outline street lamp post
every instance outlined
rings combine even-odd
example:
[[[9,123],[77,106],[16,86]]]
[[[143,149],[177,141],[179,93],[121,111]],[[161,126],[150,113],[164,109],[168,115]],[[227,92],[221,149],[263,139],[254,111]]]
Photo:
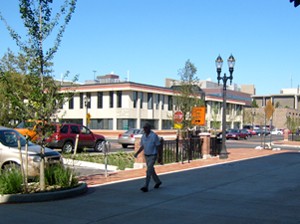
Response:
[[[88,105],[90,101],[90,98],[86,96],[85,96],[84,100],[85,108],[86,108],[85,121],[86,126],[88,126]]]
[[[234,70],[235,60],[233,56],[231,54],[227,61],[228,63],[229,70],[230,76],[226,76],[226,72],[222,77],[221,75],[223,60],[220,55],[219,55],[215,61],[217,70],[217,75],[218,85],[220,85],[220,80],[224,81],[223,82],[223,93],[222,120],[222,146],[219,157],[220,159],[224,159],[228,158],[228,153],[227,153],[225,141],[226,141],[226,91],[227,81],[230,80],[230,85],[232,82],[233,77],[232,75]]]

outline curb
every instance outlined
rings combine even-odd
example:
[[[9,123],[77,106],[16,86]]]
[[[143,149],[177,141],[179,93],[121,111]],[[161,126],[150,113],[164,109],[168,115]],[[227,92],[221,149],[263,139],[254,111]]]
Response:
[[[86,183],[80,183],[77,187],[69,189],[60,190],[51,192],[45,192],[26,194],[18,194],[0,195],[0,203],[20,203],[39,202],[50,201],[68,198],[78,196],[85,193],[85,191],[86,193],[88,188]]]
[[[96,163],[83,161],[77,160],[67,159],[63,158],[63,163],[70,166],[74,165],[76,166],[89,167],[94,168],[101,169],[105,170],[105,164]],[[107,165],[107,167],[108,171],[112,171],[115,172],[118,168],[117,166],[109,165]]]

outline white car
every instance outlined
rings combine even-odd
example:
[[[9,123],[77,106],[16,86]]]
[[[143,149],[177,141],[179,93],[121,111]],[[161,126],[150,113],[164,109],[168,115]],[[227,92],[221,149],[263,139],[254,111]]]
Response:
[[[275,130],[274,128],[271,132],[272,135],[283,135],[283,130],[275,128]]]
[[[18,148],[18,139],[20,144],[23,161],[22,161],[24,166],[26,157],[25,148],[26,141],[25,137],[18,132],[16,130],[0,126],[0,169],[4,170],[7,169],[11,169],[11,167],[21,167],[20,152]],[[39,175],[40,170],[41,154],[40,155],[41,150],[41,146],[35,144],[29,141],[28,144],[28,177],[35,177]],[[44,156],[46,165],[62,164],[62,159],[61,155],[57,152],[48,148],[45,148],[45,152]]]
[[[137,137],[141,138],[144,132],[144,130],[143,129],[139,129],[133,128],[121,134],[119,134],[118,139],[118,143],[122,145],[123,148],[127,148],[130,145],[134,145],[135,143],[135,138]]]

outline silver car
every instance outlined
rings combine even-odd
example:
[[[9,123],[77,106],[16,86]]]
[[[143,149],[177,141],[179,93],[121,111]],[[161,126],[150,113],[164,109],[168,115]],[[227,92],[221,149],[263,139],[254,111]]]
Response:
[[[0,166],[1,170],[9,169],[13,166],[21,167],[20,151],[18,148],[18,140],[20,140],[21,151],[23,160],[22,162],[24,167],[25,167],[26,154],[25,149],[26,141],[25,137],[18,132],[16,130],[0,126]],[[33,177],[38,176],[40,171],[41,153],[41,146],[33,143],[29,141],[28,144],[28,177]],[[45,165],[56,164],[62,164],[62,159],[61,154],[49,148],[45,148]]]
[[[130,145],[134,145],[135,143],[135,138],[138,137],[142,137],[144,130],[142,129],[138,129],[132,128],[134,129],[129,129],[129,130],[123,133],[118,136],[118,143],[122,145],[123,148],[127,148],[129,144]]]

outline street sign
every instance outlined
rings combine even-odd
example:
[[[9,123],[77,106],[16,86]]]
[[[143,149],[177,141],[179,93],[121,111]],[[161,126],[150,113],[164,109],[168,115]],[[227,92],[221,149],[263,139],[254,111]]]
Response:
[[[88,125],[90,123],[91,115],[92,114],[88,113],[86,115],[86,119]]]
[[[181,123],[183,120],[183,113],[180,111],[176,111],[174,114],[174,122],[177,123]]]
[[[183,125],[180,123],[174,123],[174,129],[182,129]]]
[[[194,107],[192,110],[192,119],[191,124],[193,125],[204,126],[205,124],[205,120],[206,110],[204,106],[200,106],[202,107]]]

